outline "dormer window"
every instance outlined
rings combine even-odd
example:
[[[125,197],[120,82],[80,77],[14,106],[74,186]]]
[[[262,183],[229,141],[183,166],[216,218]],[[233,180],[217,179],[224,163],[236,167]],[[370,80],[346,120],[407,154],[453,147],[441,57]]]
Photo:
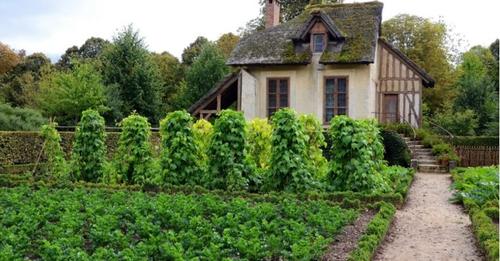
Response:
[[[313,42],[312,44],[314,53],[321,53],[324,51],[326,43],[325,38],[325,34],[313,34],[312,40]]]

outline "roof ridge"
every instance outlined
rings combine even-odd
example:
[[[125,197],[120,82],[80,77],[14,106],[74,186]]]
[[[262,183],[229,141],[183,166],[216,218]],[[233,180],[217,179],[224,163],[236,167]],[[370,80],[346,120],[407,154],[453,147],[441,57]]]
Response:
[[[344,3],[334,2],[336,3],[328,3],[312,4],[308,4],[304,9],[304,11],[314,11],[318,9],[322,9],[332,7],[346,7],[358,5],[358,6],[362,5],[379,4],[383,5],[382,1],[374,0],[372,1],[364,2]]]

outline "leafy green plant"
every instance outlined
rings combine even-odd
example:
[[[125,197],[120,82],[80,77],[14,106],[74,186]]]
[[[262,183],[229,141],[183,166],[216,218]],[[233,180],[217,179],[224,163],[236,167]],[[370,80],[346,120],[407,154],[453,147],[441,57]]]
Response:
[[[328,178],[329,183],[334,190],[341,191],[349,190],[352,191],[388,191],[388,186],[379,172],[384,163],[383,158],[384,149],[379,136],[379,131],[374,121],[359,120],[355,120],[345,116],[338,116],[332,120],[329,132],[331,136],[332,143],[331,152],[332,157],[330,163]]]
[[[208,121],[204,119],[200,119],[193,124],[192,129],[193,134],[195,139],[195,141],[198,145],[200,151],[201,157],[201,161],[203,166],[207,166],[208,164],[208,149],[213,132],[213,125]]]
[[[247,164],[245,128],[246,123],[242,113],[230,110],[225,110],[220,113],[219,118],[215,121],[213,133],[208,152],[209,162],[209,172],[205,182],[210,188],[233,190],[244,190],[248,189],[250,180],[254,180]]]
[[[105,129],[105,125],[104,118],[95,110],[90,109],[83,112],[75,134],[75,140],[72,152],[72,160],[73,174],[77,180],[80,179],[85,181],[96,182],[102,178],[104,166],[106,158]]]
[[[269,166],[269,160],[271,153],[271,144],[272,126],[268,123],[267,119],[262,119],[256,118],[249,122],[247,126],[248,153],[250,158],[255,164],[258,168],[263,169],[267,169]]]
[[[304,127],[305,134],[308,138],[307,145],[308,149],[306,154],[312,163],[312,168],[313,174],[316,178],[321,179],[325,178],[326,174],[328,170],[328,162],[324,156],[322,148],[325,148],[326,146],[325,138],[323,134],[323,128],[319,120],[313,115],[309,114],[310,115],[300,115],[299,120]]]
[[[118,179],[133,184],[145,184],[153,181],[154,178],[153,161],[151,146],[149,141],[151,134],[149,121],[146,118],[136,114],[132,114],[120,122],[122,129],[118,143],[118,148],[115,157],[115,162]]]
[[[10,189],[0,189],[0,207],[2,214],[0,221],[0,230],[4,234],[0,238],[0,257],[10,259],[27,259],[34,256],[47,259],[58,258],[62,260],[104,260],[115,259],[138,260],[178,260],[182,259],[223,260],[238,258],[244,260],[315,260],[320,259],[325,249],[344,226],[353,222],[359,216],[356,209],[343,209],[324,200],[304,201],[283,194],[274,203],[240,197],[225,198],[209,193],[202,195],[184,195],[180,193],[164,193],[152,194],[139,191],[111,191],[107,189],[49,189],[41,187],[34,189],[23,186]]]
[[[467,199],[471,200],[480,207],[490,201],[499,201],[499,172],[497,167],[477,167],[479,168],[458,169],[453,171],[452,175],[454,179],[453,187],[456,191],[453,196],[452,200],[456,202],[462,202]]]
[[[191,115],[185,111],[176,111],[168,114],[166,118],[160,122],[160,130],[162,141],[163,150],[161,154],[161,162],[163,181],[167,183],[179,185],[180,184],[189,184],[193,185],[198,183],[203,173],[200,162],[200,149],[193,133],[192,128],[193,120]]]
[[[304,131],[304,127],[299,121],[295,111],[287,108],[277,111],[272,118],[273,131],[271,141],[272,139],[271,165],[269,170],[269,174],[267,178],[266,185],[266,190],[274,190],[305,191],[315,188],[315,183],[311,171],[311,162],[307,155],[308,149],[307,144],[308,138]]]
[[[61,147],[61,138],[59,134],[56,129],[57,123],[51,122],[50,123],[42,126],[41,129],[41,134],[44,139],[44,152],[47,157],[47,170],[49,174],[57,178],[61,178],[63,179],[67,178],[68,172],[69,170],[68,165],[64,157],[64,153]]]

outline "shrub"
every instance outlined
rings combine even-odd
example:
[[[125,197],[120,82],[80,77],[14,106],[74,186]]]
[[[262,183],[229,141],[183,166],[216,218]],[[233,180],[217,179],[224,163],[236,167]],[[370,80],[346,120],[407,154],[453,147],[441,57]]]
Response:
[[[471,146],[499,146],[499,137],[497,136],[456,136],[452,138],[444,137],[442,138],[446,140],[446,141],[454,145]]]
[[[384,159],[388,162],[389,165],[397,165],[405,167],[409,167],[411,159],[410,151],[407,145],[401,137],[400,135],[393,131],[381,130],[381,135],[383,142],[385,151],[384,155]]]
[[[413,137],[414,133],[411,126],[407,124],[401,123],[391,123],[387,124],[383,124],[381,125],[382,129],[389,131],[392,131],[397,133],[402,134],[408,137]]]
[[[42,125],[47,123],[47,119],[42,116],[41,113],[35,110],[23,108],[14,108],[7,104],[0,104],[0,131],[30,131],[39,130]]]
[[[80,179],[89,182],[96,182],[102,178],[106,156],[105,129],[105,122],[103,117],[97,111],[89,109],[83,112],[81,120],[76,128],[75,139],[72,152],[72,165],[74,169],[74,174],[76,179]]]
[[[272,133],[272,147],[270,172],[266,184],[267,189],[276,190],[305,191],[314,188],[314,181],[311,174],[311,164],[307,156],[307,136],[304,132],[304,128],[300,123],[295,112],[291,109],[282,109],[275,113],[272,119],[273,132]]]
[[[448,144],[444,143],[440,144],[437,144],[432,147],[432,152],[433,154],[438,156],[451,153],[453,151],[452,147]]]
[[[140,116],[136,114],[132,114],[126,118],[120,123],[122,130],[118,143],[118,149],[115,158],[116,169],[118,176],[119,174],[118,180],[122,180],[128,183],[137,184],[145,184],[153,181],[153,172],[152,168],[153,164],[152,152],[149,140],[151,134],[150,129],[150,125],[147,118]]]
[[[62,139],[56,129],[57,124],[52,122],[42,126],[41,130],[41,134],[44,139],[44,144],[43,146],[45,154],[47,158],[47,162],[46,167],[49,175],[52,175],[57,178],[66,178],[68,173],[68,167],[60,144]]]
[[[379,131],[373,121],[359,120],[354,120],[345,116],[338,116],[332,120],[329,132],[332,140],[331,154],[332,156],[328,176],[328,180],[333,189],[339,191],[387,191],[389,187],[385,183],[379,171],[383,165],[383,146],[379,137]]]
[[[198,144],[195,139],[192,129],[193,120],[190,114],[185,111],[176,111],[168,114],[166,118],[160,122],[160,131],[162,139],[163,150],[161,156],[162,177],[164,182],[176,185],[186,184],[193,185],[198,183],[202,174],[201,162],[199,156],[200,150]]]
[[[210,188],[233,190],[244,190],[248,189],[251,176],[246,165],[246,160],[245,127],[246,123],[242,113],[229,110],[225,110],[220,113],[219,118],[215,121],[213,133],[208,152],[210,168],[209,173],[205,182]]]
[[[319,120],[313,115],[302,115],[298,118],[304,128],[306,136],[308,137],[307,146],[307,154],[306,154],[312,163],[312,169],[314,176],[320,179],[324,178],[327,172],[328,166],[328,162],[324,156],[322,148],[326,147],[326,144],[322,126]]]
[[[271,153],[271,144],[272,126],[268,123],[267,119],[260,119],[256,118],[248,123],[247,128],[248,150],[249,155],[250,159],[258,168],[265,169],[269,168],[269,161]]]
[[[475,131],[478,127],[478,120],[476,115],[473,110],[466,110],[458,112],[446,111],[435,115],[435,120],[438,125],[449,131],[455,135],[462,135],[466,136],[471,135],[475,135]],[[433,126],[433,132],[446,135],[448,134],[441,129]]]

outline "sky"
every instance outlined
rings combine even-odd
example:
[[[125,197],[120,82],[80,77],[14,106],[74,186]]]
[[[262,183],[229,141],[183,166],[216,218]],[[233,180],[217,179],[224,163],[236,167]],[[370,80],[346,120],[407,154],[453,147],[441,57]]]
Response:
[[[259,15],[259,0],[178,0],[53,0],[0,0],[0,41],[17,50],[24,49],[27,53],[42,52],[48,55],[54,63],[69,47],[74,45],[81,46],[85,40],[93,36],[111,40],[113,36],[127,25],[132,24],[144,38],[149,50],[157,52],[167,51],[180,58],[183,49],[200,36],[204,36],[211,40],[215,40],[225,33],[230,32],[235,33],[249,21]],[[487,46],[500,36],[500,27],[496,26],[499,22],[500,1],[496,0],[384,0],[383,20],[387,20],[401,12],[444,21],[452,28],[453,32],[465,40],[462,46],[463,50],[475,45]],[[345,2],[356,2],[353,0],[345,0]]]

